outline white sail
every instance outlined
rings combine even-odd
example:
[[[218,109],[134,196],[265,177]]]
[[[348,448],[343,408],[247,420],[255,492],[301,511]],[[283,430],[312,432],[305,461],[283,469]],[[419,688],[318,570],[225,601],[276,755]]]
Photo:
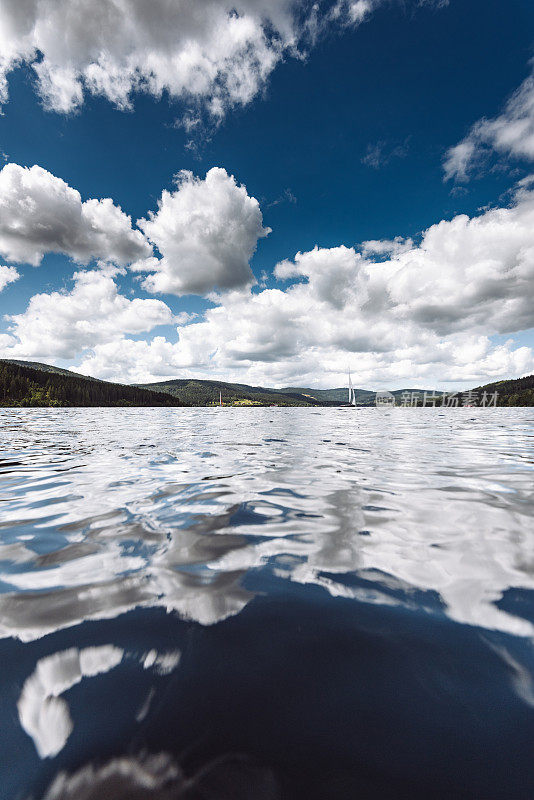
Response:
[[[350,369],[349,368],[348,385],[349,385],[348,392],[348,403],[354,406],[356,405],[356,399],[354,390],[351,377]]]

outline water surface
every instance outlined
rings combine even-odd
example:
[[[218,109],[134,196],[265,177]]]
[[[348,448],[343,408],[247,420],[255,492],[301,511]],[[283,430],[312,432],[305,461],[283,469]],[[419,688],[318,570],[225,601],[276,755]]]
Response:
[[[532,409],[6,409],[0,410],[0,714],[0,788],[6,800],[42,795],[57,770],[73,770],[91,760],[126,754],[170,752],[188,772],[227,752],[249,754],[275,770],[284,798],[533,798],[534,794],[534,414]]]

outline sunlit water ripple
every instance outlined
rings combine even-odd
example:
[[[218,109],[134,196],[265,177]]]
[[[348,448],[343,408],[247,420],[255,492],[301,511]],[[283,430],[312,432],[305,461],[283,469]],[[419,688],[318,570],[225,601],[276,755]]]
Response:
[[[58,769],[74,770],[87,761],[129,753],[167,751],[194,765],[230,750],[255,755],[274,769],[288,798],[420,797],[534,798],[534,480],[534,411],[527,409],[213,409],[0,409],[0,560],[1,752],[0,781],[4,798],[40,796]]]

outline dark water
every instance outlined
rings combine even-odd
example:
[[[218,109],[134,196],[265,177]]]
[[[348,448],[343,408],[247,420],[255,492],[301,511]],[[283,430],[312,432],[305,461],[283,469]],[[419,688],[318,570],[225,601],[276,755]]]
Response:
[[[479,798],[534,799],[534,411],[527,409],[365,409],[256,409],[0,410],[0,782],[2,798],[41,797],[57,772],[122,755],[170,752],[188,775],[228,752],[247,755],[274,770],[282,798]]]

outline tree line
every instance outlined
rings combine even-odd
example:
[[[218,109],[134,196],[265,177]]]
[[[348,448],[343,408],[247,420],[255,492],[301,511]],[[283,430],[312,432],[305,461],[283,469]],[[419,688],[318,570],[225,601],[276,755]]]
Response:
[[[235,384],[219,381],[184,379],[175,380],[143,385],[151,390],[162,390],[183,401],[186,405],[199,406],[218,405],[221,393],[223,403],[228,405],[235,404],[246,405],[246,401],[253,405],[260,405],[269,406],[273,405],[288,406],[318,406],[326,404],[312,398],[308,398],[297,392],[293,393],[279,393],[275,391],[241,384]]]
[[[481,387],[476,391],[498,392],[498,405],[506,407],[528,406],[530,407],[534,406],[534,375],[530,375],[522,378],[501,381]]]
[[[169,394],[78,376],[48,372],[0,360],[0,405],[15,407],[80,407],[103,406],[184,406],[184,402]]]

